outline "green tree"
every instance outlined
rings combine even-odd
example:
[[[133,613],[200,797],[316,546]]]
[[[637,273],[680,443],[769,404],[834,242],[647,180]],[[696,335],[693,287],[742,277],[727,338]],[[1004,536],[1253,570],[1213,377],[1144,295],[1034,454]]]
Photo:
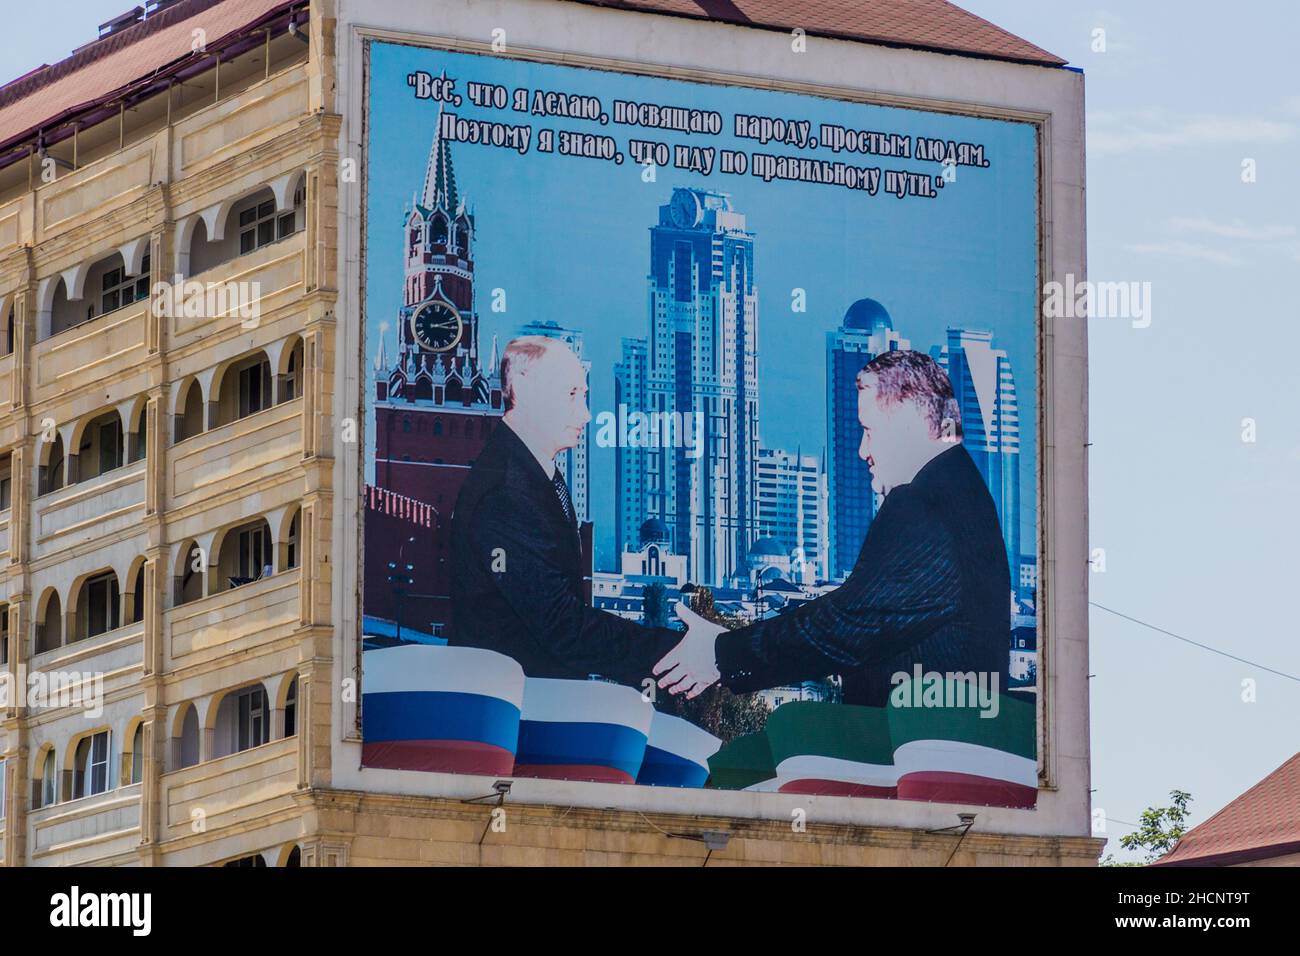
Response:
[[[653,583],[645,587],[643,594],[643,624],[648,627],[658,627],[665,628],[670,626],[670,618],[666,595],[666,589],[662,584]]]
[[[1187,807],[1192,798],[1188,792],[1173,789],[1170,794],[1171,807],[1150,807],[1142,812],[1138,829],[1120,838],[1120,846],[1127,850],[1146,850],[1145,864],[1155,862],[1171,850],[1186,832]],[[1123,865],[1113,862],[1113,855],[1108,855],[1102,865]]]

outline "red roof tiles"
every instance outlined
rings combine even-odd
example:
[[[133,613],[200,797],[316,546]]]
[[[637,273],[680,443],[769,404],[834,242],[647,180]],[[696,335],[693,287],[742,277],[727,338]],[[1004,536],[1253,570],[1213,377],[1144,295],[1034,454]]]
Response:
[[[810,34],[1050,66],[1064,65],[1066,61],[944,0],[727,0],[574,0],[581,3],[663,14],[668,14],[785,30],[800,27]]]
[[[253,24],[278,8],[289,6],[287,0],[185,0],[149,19],[81,49],[63,61],[26,75],[0,89],[0,144],[8,142],[143,79],[176,60],[191,56],[195,30],[201,28],[208,46]]]
[[[1162,857],[1155,865],[1223,865],[1300,852],[1300,752],[1207,820],[1186,833],[1171,852]]]

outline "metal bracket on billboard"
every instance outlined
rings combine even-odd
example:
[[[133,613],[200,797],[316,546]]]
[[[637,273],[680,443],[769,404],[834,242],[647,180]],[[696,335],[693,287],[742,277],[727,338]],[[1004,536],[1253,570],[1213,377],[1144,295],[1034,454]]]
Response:
[[[949,864],[975,821],[977,814],[970,812],[958,812],[959,823],[949,827],[927,830],[928,834],[941,834],[960,829],[961,831],[959,838],[945,862],[945,867]]]

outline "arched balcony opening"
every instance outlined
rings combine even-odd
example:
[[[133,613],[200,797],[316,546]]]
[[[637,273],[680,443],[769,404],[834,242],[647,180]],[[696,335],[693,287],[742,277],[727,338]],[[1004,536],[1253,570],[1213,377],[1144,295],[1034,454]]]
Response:
[[[174,442],[178,443],[203,432],[205,416],[202,388],[197,380],[192,380],[187,387],[174,419]]]
[[[70,484],[92,480],[122,466],[124,462],[123,432],[121,418],[117,410],[110,410],[87,422],[80,434],[75,455],[71,456],[68,463],[68,480]]]
[[[219,758],[260,746],[269,742],[271,717],[267,693],[261,682],[227,692],[221,700],[217,710],[214,728],[214,757]]]
[[[196,706],[192,703],[185,703],[181,713],[177,715],[172,740],[172,761],[173,769],[182,769],[200,763],[200,728]]]
[[[110,789],[112,755],[110,730],[105,729],[86,734],[77,740],[73,754],[72,764],[65,781],[65,787],[69,788],[68,798],[74,800],[105,793]]]
[[[38,604],[35,625],[35,653],[40,653],[56,649],[63,645],[63,618],[61,601],[58,592],[50,587]]]
[[[210,423],[213,428],[239,420],[266,409],[272,406],[272,375],[270,362],[265,352],[260,351],[235,361],[222,373],[218,387],[214,421]]]
[[[292,208],[279,210],[275,193],[270,186],[263,187],[232,204],[225,212],[222,227],[214,227],[211,237],[206,223],[201,219],[194,227],[189,246],[189,275],[196,275],[291,236],[305,227],[305,195],[301,176],[292,197]],[[212,238],[220,232],[221,238]]]
[[[143,622],[145,596],[146,560],[142,557],[138,557],[133,563],[128,573],[127,582],[128,587],[124,597],[123,618],[123,623],[129,625]]]
[[[303,376],[304,344],[301,337],[295,337],[293,345],[285,350],[281,359],[282,367],[277,373],[277,403],[289,401],[301,397],[303,388]]]
[[[230,530],[222,537],[217,565],[217,579],[214,583],[213,591],[222,591],[241,586],[271,575],[273,571],[273,540],[268,522],[262,517],[249,523]]]
[[[56,432],[51,440],[42,441],[39,453],[41,463],[38,469],[37,493],[38,497],[64,488],[66,472],[65,452],[62,435]]]
[[[70,642],[94,637],[117,629],[120,625],[121,602],[118,577],[115,572],[109,570],[92,575],[83,581],[76,595],[73,633],[69,635]]]
[[[57,780],[57,754],[53,745],[47,745],[41,749],[33,763],[34,772],[32,780],[32,808],[37,809],[54,805],[58,801]]]
[[[147,401],[141,401],[133,417],[134,428],[127,432],[127,463],[134,463],[145,459],[147,455],[148,434],[147,430],[148,414],[148,405]]]
[[[116,251],[93,264],[85,272],[80,298],[70,298],[66,282],[61,280],[55,290],[50,317],[50,336],[56,335],[101,316],[114,312],[149,297],[151,266],[149,253],[143,255],[140,272],[135,275],[129,275],[121,253]]]
[[[204,597],[203,581],[206,570],[206,555],[196,542],[191,541],[180,550],[178,565],[173,576],[173,606],[180,606]]]

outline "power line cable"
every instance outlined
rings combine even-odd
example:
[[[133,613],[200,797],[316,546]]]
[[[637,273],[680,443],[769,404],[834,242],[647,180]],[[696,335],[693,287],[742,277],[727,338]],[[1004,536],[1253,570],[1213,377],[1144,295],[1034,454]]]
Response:
[[[1090,601],[1090,605],[1114,615],[1180,641],[1241,663],[1254,667],[1295,682],[1300,683],[1300,677],[1286,673],[1232,654],[1211,646],[1193,640],[1094,602]]]

